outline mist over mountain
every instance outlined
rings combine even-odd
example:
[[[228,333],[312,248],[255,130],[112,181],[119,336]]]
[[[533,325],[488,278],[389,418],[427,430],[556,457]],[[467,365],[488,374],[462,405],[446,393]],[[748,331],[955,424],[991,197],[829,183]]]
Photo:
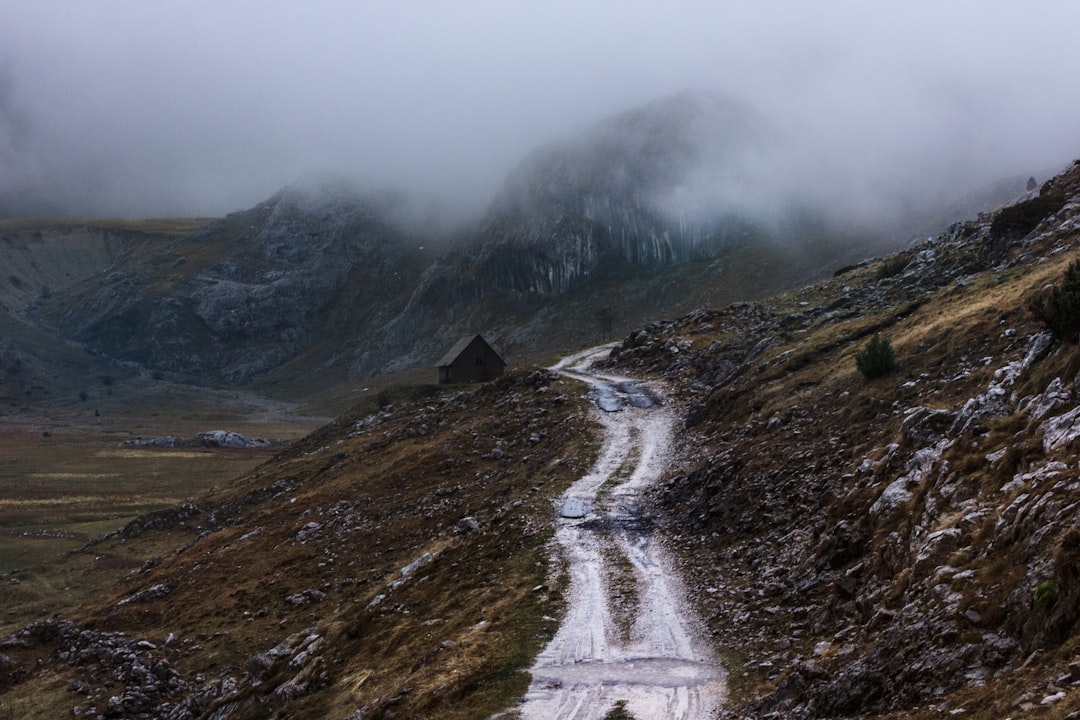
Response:
[[[603,120],[577,137],[533,151],[515,170],[482,221],[425,273],[418,289],[386,332],[400,336],[382,347],[410,348],[395,358],[377,350],[358,359],[354,367],[361,375],[398,362],[422,363],[462,327],[485,328],[506,344],[525,350],[554,342],[569,347],[597,331],[595,314],[601,307],[615,313],[623,324],[686,308],[705,300],[728,301],[753,295],[860,257],[886,240],[883,236],[849,233],[828,208],[809,205],[790,193],[778,170],[779,144],[760,115],[734,99],[709,93],[682,92]]]
[[[168,0],[149,6],[128,0],[105,0],[106,8],[0,0],[5,20],[0,29],[0,202],[7,216],[128,217],[216,216],[261,202],[298,176],[327,170],[404,188],[456,220],[481,215],[521,157],[550,138],[573,138],[599,119],[689,87],[728,93],[754,105],[793,149],[786,162],[809,167],[803,190],[819,192],[833,204],[874,215],[1002,177],[1061,162],[1080,153],[1071,119],[1079,113],[1077,78],[1052,69],[1070,67],[1077,8],[1059,0],[1028,3],[910,3],[857,6],[837,0],[808,4],[787,0],[731,5],[692,1],[676,10],[660,2],[522,2],[509,5],[476,0],[444,6],[349,4],[316,0],[299,9],[240,1],[215,8]]]
[[[778,183],[766,181],[778,146],[769,139],[765,120],[738,101],[710,93],[685,92],[627,111],[595,125],[576,138],[535,151],[516,168],[496,198],[473,243],[489,248],[505,245],[520,250],[535,248],[559,255],[564,249],[581,254],[581,266],[561,268],[550,274],[551,285],[532,288],[508,283],[514,289],[561,293],[573,286],[575,279],[623,265],[649,266],[711,257],[754,227],[764,227],[776,220],[785,201]]]
[[[253,207],[207,223],[188,234],[103,230],[86,233],[81,246],[70,241],[70,226],[14,226],[4,237],[15,273],[5,280],[12,315],[35,331],[121,365],[108,374],[131,374],[133,367],[198,383],[301,385],[317,371],[328,385],[431,364],[463,334],[482,332],[512,359],[593,341],[596,337],[696,307],[759,297],[830,273],[839,267],[899,246],[915,231],[925,232],[942,212],[910,211],[906,226],[871,226],[850,217],[846,206],[825,202],[826,194],[805,192],[806,163],[794,156],[789,142],[757,110],[727,95],[686,90],[603,119],[570,139],[549,143],[524,157],[480,219],[450,228],[436,210],[405,193],[328,174],[310,174]],[[67,268],[76,255],[95,259],[72,276],[37,271],[36,256]],[[41,388],[79,383],[69,369],[86,360],[69,359],[67,370],[42,370]],[[965,200],[969,211],[1018,196],[1007,182],[997,191]],[[39,351],[36,362],[46,368],[65,353]]]

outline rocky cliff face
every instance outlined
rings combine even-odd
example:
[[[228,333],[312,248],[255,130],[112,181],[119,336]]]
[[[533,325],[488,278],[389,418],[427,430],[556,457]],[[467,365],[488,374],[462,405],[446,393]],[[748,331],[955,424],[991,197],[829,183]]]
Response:
[[[774,166],[778,146],[768,137],[765,121],[749,109],[723,96],[687,92],[635,109],[602,122],[574,140],[537,150],[519,165],[493,203],[488,218],[456,262],[477,277],[478,286],[558,295],[598,277],[614,277],[630,268],[645,268],[714,258],[744,239],[771,233],[778,212],[792,202],[765,178]]]
[[[802,718],[851,717],[1004,717],[1053,708],[1052,717],[1073,717],[1080,706],[1073,660],[1080,647],[1077,535],[1080,503],[1080,361],[1076,346],[1054,341],[1029,308],[1080,251],[1080,167],[1078,163],[1023,204],[954,228],[886,263],[865,264],[822,284],[761,303],[700,312],[634,332],[611,356],[613,365],[658,374],[672,383],[687,404],[686,469],[655,496],[672,535],[711,631],[733,655],[743,691],[726,716]],[[874,332],[891,340],[900,366],[894,374],[868,382],[858,373],[854,357]]]
[[[101,282],[85,281],[72,291],[43,301],[35,316],[78,341],[110,355],[142,364],[153,369],[199,376],[209,380],[240,383],[280,365],[329,334],[339,334],[327,325],[338,306],[383,309],[398,293],[398,288],[416,280],[409,264],[413,259],[400,231],[388,224],[386,209],[373,200],[334,188],[312,192],[290,188],[254,208],[209,224],[184,238],[155,248],[155,253],[118,266]],[[357,314],[359,329],[378,315]]]

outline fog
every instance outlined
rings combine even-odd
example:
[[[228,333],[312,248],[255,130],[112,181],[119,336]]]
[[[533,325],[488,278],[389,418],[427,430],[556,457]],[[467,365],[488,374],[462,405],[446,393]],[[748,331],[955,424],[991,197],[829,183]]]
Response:
[[[1080,157],[1080,73],[1076,73],[1075,28],[1080,26],[1080,6],[1070,0],[1025,2],[909,0],[893,3],[823,1],[691,2],[576,1],[520,2],[253,2],[0,0],[0,214],[110,216],[217,215],[256,204],[298,177],[328,171],[434,198],[445,213],[458,217],[482,211],[512,167],[533,148],[578,133],[607,116],[687,88],[724,92],[751,105],[790,141],[816,190],[866,210],[944,195],[1012,173],[1036,173]]]

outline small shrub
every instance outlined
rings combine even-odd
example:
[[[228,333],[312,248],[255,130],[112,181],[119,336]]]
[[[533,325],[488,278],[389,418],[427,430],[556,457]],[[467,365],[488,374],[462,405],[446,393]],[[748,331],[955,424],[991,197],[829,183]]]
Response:
[[[1034,601],[1036,605],[1044,606],[1049,604],[1055,599],[1057,587],[1055,580],[1049,579],[1039,584],[1034,591]]]
[[[994,216],[989,231],[994,238],[1014,239],[1022,238],[1031,232],[1045,218],[1061,209],[1065,200],[1064,195],[1056,193],[1047,193],[1002,209]]]
[[[856,264],[850,264],[842,267],[834,271],[832,276],[835,278],[840,277],[848,273],[857,269],[860,266]]]
[[[869,380],[885,376],[895,370],[897,365],[894,352],[889,341],[881,337],[879,333],[875,333],[862,352],[856,354],[856,365],[865,378]]]
[[[879,267],[875,275],[875,279],[879,281],[885,279],[893,277],[901,273],[912,260],[906,255],[897,255],[889,258]]]
[[[1060,286],[1055,286],[1050,293],[1039,298],[1034,302],[1032,310],[1058,340],[1070,343],[1080,342],[1080,260],[1074,260],[1068,267]]]
[[[604,720],[635,720],[629,712],[627,708],[627,702],[624,700],[618,700],[604,717]]]

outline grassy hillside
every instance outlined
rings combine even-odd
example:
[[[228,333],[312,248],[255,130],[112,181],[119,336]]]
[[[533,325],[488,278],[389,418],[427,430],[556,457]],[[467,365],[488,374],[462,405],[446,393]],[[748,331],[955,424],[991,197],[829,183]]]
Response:
[[[69,714],[74,704],[129,718],[175,712],[177,717],[199,717],[221,708],[232,708],[228,717],[345,717],[363,708],[367,717],[479,718],[507,706],[527,686],[526,666],[557,625],[559,593],[547,551],[553,498],[588,466],[594,450],[577,389],[543,371],[513,375],[480,389],[420,388],[412,399],[387,391],[242,477],[174,509],[150,514],[87,549],[96,556],[125,557],[123,575],[95,600],[64,614],[77,625],[52,620],[36,623],[6,646],[3,707],[19,717],[52,718]],[[3,584],[0,600],[7,607],[17,603],[22,585]],[[78,560],[74,556],[52,574],[60,578]],[[140,667],[158,668],[142,678]]]

